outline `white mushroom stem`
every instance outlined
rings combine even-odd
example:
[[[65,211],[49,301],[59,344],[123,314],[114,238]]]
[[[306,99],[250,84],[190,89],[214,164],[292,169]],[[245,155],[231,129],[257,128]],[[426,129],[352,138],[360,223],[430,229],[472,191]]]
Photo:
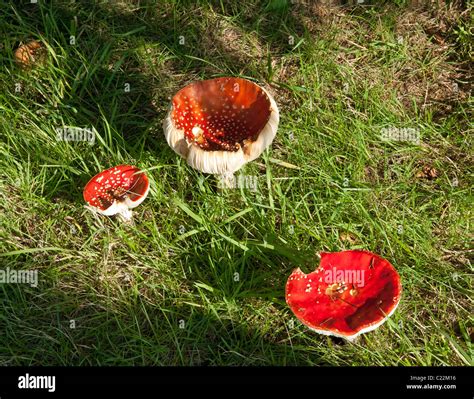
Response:
[[[109,216],[117,215],[118,219],[123,222],[129,224],[133,224],[133,213],[128,204],[130,201],[127,196],[124,201],[119,202],[115,201],[110,207],[103,211],[98,208],[91,206],[84,206],[95,214],[99,214]]]
[[[119,220],[127,224],[133,224],[133,212],[132,210],[127,208],[128,209],[125,209],[121,212],[117,214]]]

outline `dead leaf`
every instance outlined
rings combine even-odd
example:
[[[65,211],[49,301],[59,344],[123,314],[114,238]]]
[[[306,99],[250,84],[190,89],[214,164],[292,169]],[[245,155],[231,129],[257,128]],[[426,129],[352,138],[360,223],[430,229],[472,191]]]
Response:
[[[354,245],[357,241],[357,237],[352,233],[348,232],[341,232],[339,235],[340,240],[344,242],[347,242],[352,245],[353,243]]]
[[[426,165],[421,169],[421,170],[416,173],[416,178],[423,179],[433,180],[437,178],[439,174],[438,170],[433,167]]]
[[[21,44],[16,50],[14,54],[15,61],[20,67],[25,68],[29,67],[44,60],[45,52],[45,47],[40,41],[32,40],[24,44]]]

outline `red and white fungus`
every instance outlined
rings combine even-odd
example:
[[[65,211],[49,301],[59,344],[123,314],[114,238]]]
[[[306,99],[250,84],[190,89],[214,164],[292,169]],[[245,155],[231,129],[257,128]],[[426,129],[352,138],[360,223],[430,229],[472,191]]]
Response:
[[[286,284],[286,302],[297,318],[305,325],[317,333],[339,337],[352,341],[361,334],[374,330],[386,321],[394,312],[400,300],[402,288],[400,278],[394,267],[386,260],[368,251],[351,250],[332,253],[321,253],[320,265],[315,271],[308,274],[303,273],[299,268],[293,271]]]
[[[132,209],[138,206],[144,201],[148,194],[150,185],[146,174],[136,167],[128,165],[119,165],[106,170],[93,177],[86,185],[83,192],[83,196],[90,209],[100,214],[110,216],[118,214],[124,220],[129,221],[132,216]]]
[[[241,78],[226,77],[194,82],[183,88],[173,97],[171,107],[163,125],[166,140],[172,149],[186,159],[189,165],[205,173],[224,175],[231,175],[246,163],[255,159],[272,143],[277,131],[279,120],[279,112],[273,97],[264,89],[251,81]]]

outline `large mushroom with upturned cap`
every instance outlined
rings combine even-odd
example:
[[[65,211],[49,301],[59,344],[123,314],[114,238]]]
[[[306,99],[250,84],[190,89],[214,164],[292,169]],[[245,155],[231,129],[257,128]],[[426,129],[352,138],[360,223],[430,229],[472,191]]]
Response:
[[[172,149],[186,159],[189,165],[205,173],[223,175],[231,175],[246,163],[255,159],[272,143],[277,131],[279,120],[279,111],[273,98],[265,89],[246,79],[230,77],[223,77],[191,83],[182,89],[173,97],[171,106],[163,125],[166,140]]]
[[[374,330],[382,324],[393,314],[399,303],[402,289],[400,278],[396,270],[388,261],[377,255],[367,251],[355,250],[321,254],[320,266],[313,272],[306,274],[299,269],[294,270],[287,281],[286,290],[286,301],[292,311],[301,322],[317,333],[339,337],[352,341],[361,334]]]

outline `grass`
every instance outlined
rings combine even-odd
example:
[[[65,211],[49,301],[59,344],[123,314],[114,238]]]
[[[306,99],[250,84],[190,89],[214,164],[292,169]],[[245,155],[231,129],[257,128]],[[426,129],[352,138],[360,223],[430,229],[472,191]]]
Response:
[[[62,1],[19,4],[2,0],[0,94],[0,207],[0,268],[39,270],[39,285],[0,284],[0,365],[472,365],[472,270],[469,241],[472,197],[472,102],[469,95],[469,70],[465,55],[469,52],[467,8],[451,3],[415,9],[403,1],[340,7],[288,1]],[[255,80],[273,92],[281,110],[280,128],[272,148],[238,174],[257,178],[256,190],[240,189],[218,190],[216,178],[193,170],[168,147],[160,127],[172,95],[190,81],[224,75],[241,76]],[[391,261],[401,276],[404,290],[400,307],[387,323],[351,344],[312,333],[295,320],[284,299],[286,277],[299,265],[307,272],[317,267],[317,252],[358,248],[374,251]],[[122,163],[132,163],[146,170],[153,186],[148,199],[136,209],[134,227],[112,218],[96,217],[83,207],[82,190],[89,178],[103,169]],[[13,61],[13,52],[20,42],[35,38],[47,44],[49,58],[45,65],[22,71]],[[91,127],[97,131],[95,143],[56,141],[56,129],[64,126]],[[421,144],[381,140],[382,128],[414,128],[421,135]],[[433,170],[436,176],[430,179],[425,170]]]

